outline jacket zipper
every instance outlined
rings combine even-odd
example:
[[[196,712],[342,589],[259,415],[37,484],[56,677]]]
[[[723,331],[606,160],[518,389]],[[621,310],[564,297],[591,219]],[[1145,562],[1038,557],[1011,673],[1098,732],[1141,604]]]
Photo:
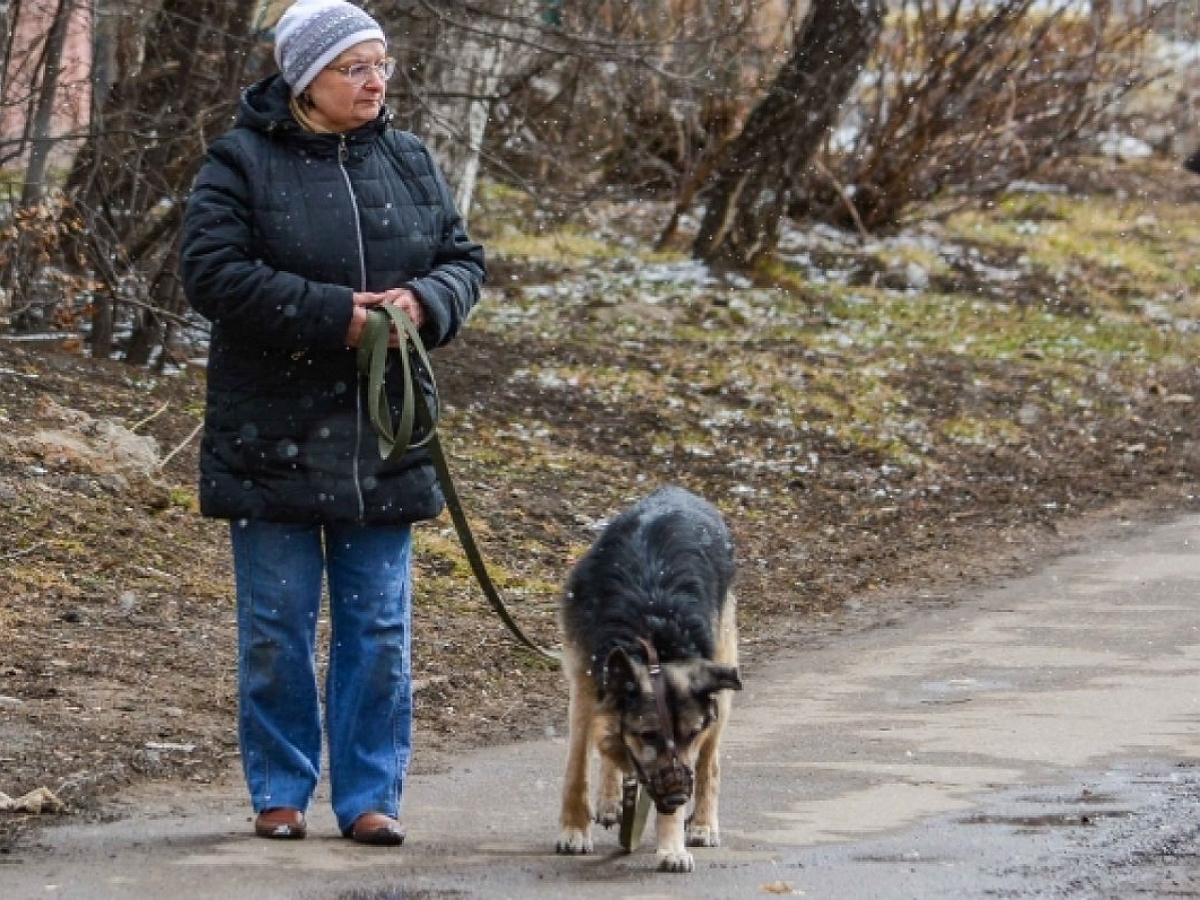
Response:
[[[365,260],[365,249],[363,242],[359,209],[354,195],[351,181],[345,166],[349,153],[345,135],[340,135],[337,155],[339,168],[345,184],[354,222],[360,270],[360,285],[359,290],[363,292],[367,291]],[[352,457],[352,474],[355,486],[360,522],[365,521],[365,498],[363,494],[359,461],[363,437],[363,412],[362,405],[364,389],[361,371],[356,376],[356,410],[354,444],[354,451]]]

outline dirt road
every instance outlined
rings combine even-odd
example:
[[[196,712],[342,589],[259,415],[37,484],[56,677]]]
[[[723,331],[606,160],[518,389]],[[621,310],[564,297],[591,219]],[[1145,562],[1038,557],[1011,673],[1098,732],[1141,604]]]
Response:
[[[254,839],[238,783],[184,793],[165,788],[127,797],[107,824],[48,829],[38,845],[0,860],[0,895],[8,900],[188,898],[322,900],[413,900],[429,898],[721,898],[787,895],[823,898],[1057,898],[1200,897],[1200,516],[1163,524],[1124,523],[1105,539],[1038,572],[973,595],[905,603],[842,633],[815,631],[806,647],[785,658],[744,660],[745,690],[727,735],[721,849],[698,852],[693,876],[654,874],[651,833],[635,855],[619,854],[614,835],[600,835],[594,857],[564,858],[553,855],[563,736],[450,758],[415,773],[404,806],[411,837],[400,851],[368,850],[336,837],[323,797],[314,811],[314,832],[304,843],[282,844]]]

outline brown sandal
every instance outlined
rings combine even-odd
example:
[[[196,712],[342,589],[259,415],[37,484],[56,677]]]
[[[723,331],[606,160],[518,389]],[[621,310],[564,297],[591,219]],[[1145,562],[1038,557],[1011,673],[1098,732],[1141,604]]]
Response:
[[[300,809],[285,807],[267,809],[259,813],[255,821],[255,832],[257,836],[265,838],[289,840],[300,839],[304,838],[307,832],[307,826],[304,814]]]
[[[365,813],[357,818],[346,833],[347,837],[359,843],[375,846],[400,846],[406,837],[403,827],[396,819],[381,813]]]

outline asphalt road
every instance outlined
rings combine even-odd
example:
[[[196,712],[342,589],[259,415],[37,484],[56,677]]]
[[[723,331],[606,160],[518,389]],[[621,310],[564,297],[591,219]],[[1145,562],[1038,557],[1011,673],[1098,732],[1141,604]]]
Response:
[[[400,850],[362,848],[337,837],[324,802],[318,802],[308,840],[282,844],[253,838],[240,786],[143,789],[122,799],[107,824],[49,827],[36,845],[0,863],[0,899],[163,900],[170,898],[237,900],[436,900],[440,898],[732,898],[778,896],[821,898],[1067,898],[1200,897],[1200,516],[1162,524],[1124,523],[1076,554],[974,595],[904,602],[853,629],[819,630],[787,657],[745,660],[746,690],[737,697],[724,752],[723,847],[698,851],[694,875],[656,874],[650,828],[639,852],[621,854],[613,834],[600,834],[595,856],[555,856],[557,797],[565,751],[562,737],[470,753],[413,776],[403,810],[410,838]]]

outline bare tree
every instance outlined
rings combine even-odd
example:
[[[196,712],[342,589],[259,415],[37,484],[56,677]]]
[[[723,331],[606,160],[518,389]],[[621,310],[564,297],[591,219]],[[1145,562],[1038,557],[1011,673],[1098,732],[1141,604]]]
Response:
[[[28,144],[30,148],[28,163],[25,168],[24,188],[21,199],[21,206],[28,206],[38,202],[44,191],[46,169],[54,142],[52,127],[60,84],[59,76],[63,68],[63,56],[70,22],[75,10],[75,0],[60,0],[54,14],[46,37],[44,51],[40,66],[41,82],[38,89],[34,113],[27,121]]]
[[[59,172],[81,139],[79,123],[85,115],[78,102],[86,85],[87,47],[85,37],[91,6],[82,0],[61,0],[57,2],[5,4],[2,18],[4,25],[0,60],[3,82],[0,91],[0,122],[4,128],[0,143],[0,161],[9,176],[0,210],[0,240],[0,307],[6,308],[11,321],[28,328],[44,323],[62,291],[76,280],[65,271],[63,248],[76,223],[62,215],[62,203],[54,194],[60,181]],[[59,321],[71,318],[66,310]]]
[[[468,218],[480,170],[485,137],[493,106],[505,77],[521,70],[533,56],[545,23],[542,14],[546,0],[490,0],[471,4],[461,2],[398,4],[381,12],[389,28],[404,23],[407,40],[396,41],[406,65],[409,109],[405,118],[428,140],[455,191],[457,204],[464,218]]]
[[[473,4],[465,17],[454,3],[395,3],[409,18],[397,22],[409,45],[400,49],[410,97],[400,97],[405,121],[431,138],[441,158],[453,160],[453,145],[465,146],[466,101],[475,115],[487,108],[489,117],[478,161],[497,179],[511,181],[537,194],[544,207],[565,200],[564,210],[593,194],[643,196],[675,193],[683,180],[694,180],[697,165],[737,130],[751,96],[789,33],[795,8],[806,0],[770,0],[752,5],[728,0],[579,0],[571,3],[496,0]],[[446,67],[468,69],[493,57],[465,50],[464,29],[485,49],[497,39],[504,44],[502,66],[490,69],[493,77],[444,76]],[[454,77],[470,80],[454,87]],[[481,104],[481,84],[489,91]]]
[[[544,208],[561,199],[576,206],[593,195],[674,199],[674,213],[660,237],[666,241],[698,197],[706,206],[693,253],[715,264],[744,267],[774,249],[784,216],[815,216],[864,229],[886,226],[915,200],[996,190],[1094,132],[1121,94],[1144,82],[1136,49],[1149,18],[1116,18],[1110,0],[1055,0],[1058,8],[1028,0],[898,0],[882,43],[883,0],[671,0],[375,0],[366,5],[388,31],[401,73],[390,91],[402,124],[428,137],[469,212],[480,171],[530,190]],[[132,327],[124,352],[129,362],[144,362],[187,314],[173,273],[182,202],[207,140],[230,124],[240,87],[273,69],[263,32],[289,0],[61,0],[63,7],[95,8],[94,102],[90,134],[68,175],[69,207],[53,196],[19,211],[16,197],[0,210],[0,243],[0,301],[41,278],[46,295],[82,294],[95,310],[91,342],[96,355],[110,354],[120,327]],[[36,93],[25,87],[26,136],[37,130]],[[1121,8],[1170,4],[1177,0],[1122,0]],[[20,139],[0,149],[5,162],[22,152]],[[16,0],[0,7],[11,23],[22,4]],[[58,268],[65,280],[51,283],[42,276]],[[87,272],[98,284],[70,283]]]
[[[913,204],[949,194],[979,198],[993,195],[1016,179],[1031,177],[1049,160],[1075,146],[1111,121],[1121,99],[1154,77],[1153,67],[1138,50],[1168,3],[1127,4],[1119,17],[1108,0],[1084,6],[1074,0],[1060,0],[1052,7],[1036,0],[998,0],[985,6],[955,0],[947,5],[934,0],[904,0],[852,102],[847,104],[848,143],[837,146],[827,142],[796,195],[791,214],[823,219],[843,226],[871,230],[895,224]]]
[[[7,65],[11,57],[11,51],[14,29],[13,30],[14,16],[20,10],[20,0],[12,0],[0,4],[0,35],[4,35],[3,46],[0,50],[1,57],[0,62],[5,63],[0,68],[0,97],[4,97],[7,80]]]
[[[86,224],[80,251],[103,284],[90,336],[94,355],[110,354],[118,308],[131,309],[133,330],[125,357],[132,363],[145,363],[154,348],[165,342],[168,327],[184,313],[185,305],[174,275],[177,240],[185,196],[208,139],[228,126],[241,86],[250,70],[264,61],[265,48],[253,35],[254,5],[240,0],[159,0],[136,9],[121,9],[121,23],[109,31],[119,38],[114,51],[114,80],[102,109],[96,111],[89,140],[77,158],[67,183],[77,213]]]
[[[780,224],[787,213],[797,178],[839,116],[842,102],[850,92],[880,33],[884,9],[882,0],[814,0],[795,37],[792,54],[781,68],[769,90],[750,113],[745,125],[718,165],[707,201],[707,209],[693,247],[694,254],[707,262],[744,268],[777,246]]]

